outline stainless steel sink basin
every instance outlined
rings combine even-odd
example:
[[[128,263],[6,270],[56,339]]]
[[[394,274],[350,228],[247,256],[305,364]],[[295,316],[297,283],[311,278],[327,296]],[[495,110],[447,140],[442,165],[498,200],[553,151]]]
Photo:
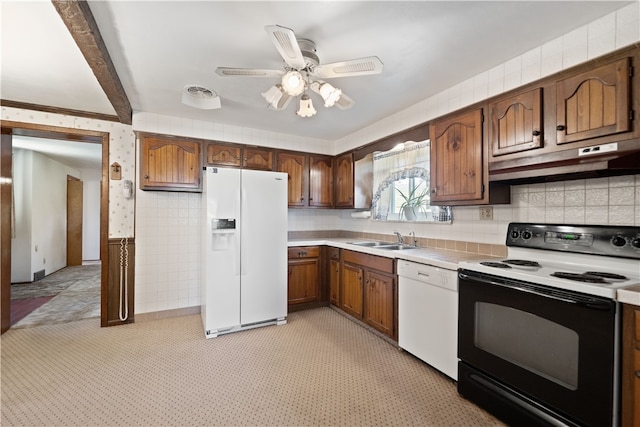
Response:
[[[392,243],[386,242],[366,241],[355,241],[353,242],[347,242],[347,243],[365,247],[376,247],[389,245]]]
[[[373,247],[377,249],[396,250],[412,249],[416,249],[416,247],[411,245],[401,244],[395,244],[388,242],[364,241],[356,241],[352,242],[347,242],[347,243],[359,246],[366,247]]]
[[[390,244],[386,245],[382,245],[377,247],[379,249],[396,250],[417,249],[417,247],[416,246],[401,244],[394,244],[388,245]]]

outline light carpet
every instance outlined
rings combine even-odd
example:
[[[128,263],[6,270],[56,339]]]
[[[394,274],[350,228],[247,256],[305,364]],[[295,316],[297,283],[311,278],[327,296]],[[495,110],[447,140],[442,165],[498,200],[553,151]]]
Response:
[[[266,327],[229,334],[208,340],[204,338],[200,317],[196,315],[143,322],[101,329],[97,319],[11,330],[2,336],[1,424],[29,426],[170,426],[246,425],[483,426],[503,425],[489,414],[459,396],[453,381],[329,307],[290,313],[287,325]]]

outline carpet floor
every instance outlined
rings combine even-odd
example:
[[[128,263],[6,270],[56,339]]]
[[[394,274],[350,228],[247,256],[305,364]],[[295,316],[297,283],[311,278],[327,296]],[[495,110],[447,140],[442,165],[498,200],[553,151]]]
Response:
[[[230,334],[207,340],[204,336],[200,316],[194,315],[142,322],[100,329],[98,319],[10,330],[1,339],[1,425],[6,426],[134,426],[281,425],[453,426],[504,426],[495,418],[458,395],[455,383],[412,356],[355,323],[330,307],[290,313],[287,325],[264,327]]]

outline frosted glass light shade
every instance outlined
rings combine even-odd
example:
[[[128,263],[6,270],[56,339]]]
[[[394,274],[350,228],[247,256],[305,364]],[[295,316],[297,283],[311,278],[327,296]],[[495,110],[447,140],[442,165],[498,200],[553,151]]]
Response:
[[[296,114],[302,117],[310,117],[316,114],[317,112],[313,106],[312,101],[306,94],[301,97],[298,110]]]
[[[339,100],[342,94],[341,90],[334,87],[328,83],[323,83],[319,88],[319,92],[325,102],[323,106],[328,107],[334,106],[335,102]]]
[[[303,93],[305,86],[305,82],[303,77],[301,73],[297,71],[290,71],[283,75],[282,80],[282,86],[285,92],[292,96],[297,96]]]

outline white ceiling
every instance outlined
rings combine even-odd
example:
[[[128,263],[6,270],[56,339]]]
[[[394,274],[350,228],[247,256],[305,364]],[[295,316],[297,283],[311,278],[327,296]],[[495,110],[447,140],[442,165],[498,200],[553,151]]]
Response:
[[[12,139],[13,149],[18,148],[38,152],[60,163],[77,170],[88,169],[100,170],[102,166],[102,148],[101,144],[71,141],[46,139],[14,135]]]
[[[371,124],[617,9],[630,2],[598,1],[470,1],[322,1],[259,1],[89,1],[90,6],[134,111],[141,111],[329,140],[333,141]],[[3,0],[0,8],[2,29],[1,99],[115,115],[114,111],[59,16],[49,1],[24,2]],[[213,72],[217,66],[280,69],[282,60],[264,29],[270,23],[292,28],[298,36],[315,41],[320,62],[325,63],[375,55],[384,63],[383,74],[332,79],[330,83],[340,88],[357,102],[352,109],[323,108],[320,97],[311,96],[319,113],[309,119],[296,116],[294,102],[284,111],[268,110],[261,93],[276,83],[273,79],[219,76]],[[181,104],[181,90],[185,84],[198,84],[219,93],[222,100],[222,109],[203,111]]]

